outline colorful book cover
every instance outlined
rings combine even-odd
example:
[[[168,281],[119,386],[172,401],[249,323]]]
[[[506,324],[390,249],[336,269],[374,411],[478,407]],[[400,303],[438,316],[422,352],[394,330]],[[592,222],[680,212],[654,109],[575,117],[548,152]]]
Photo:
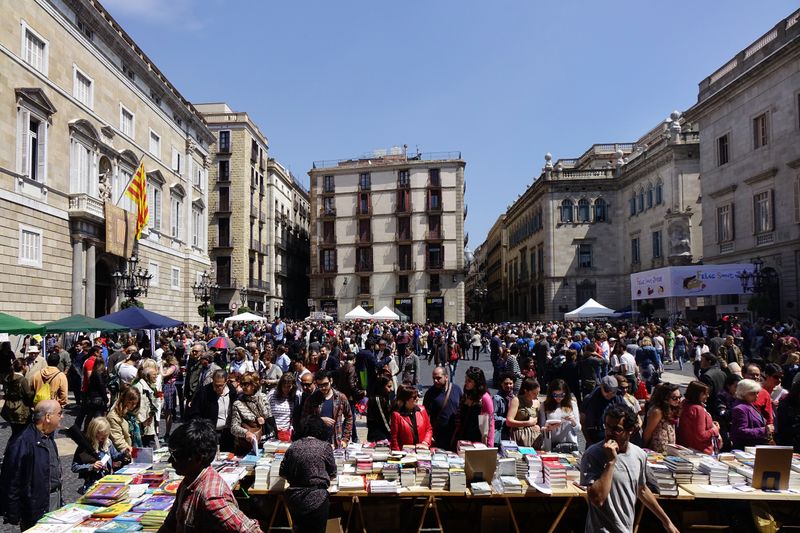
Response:
[[[136,522],[140,522],[144,513],[140,513],[129,511],[128,512],[124,512],[114,517],[114,521]]]
[[[123,522],[111,521],[102,527],[96,530],[97,533],[120,533],[140,531],[142,527],[139,523],[131,522]]]
[[[132,509],[135,512],[162,511],[168,510],[172,505],[174,501],[174,497],[170,495],[154,495],[149,498]]]
[[[183,479],[174,479],[165,481],[158,487],[158,491],[168,494],[175,495]]]
[[[126,494],[128,489],[127,485],[111,484],[104,483],[95,485],[90,491],[86,493],[86,499],[104,499],[115,500],[120,498]]]
[[[95,512],[93,515],[94,517],[105,518],[112,518],[117,516],[122,513],[128,512],[132,506],[129,502],[121,502],[120,503],[116,503],[108,507]]]
[[[128,475],[111,474],[113,475],[107,475],[100,479],[98,483],[106,483],[126,485],[131,483],[134,477]]]

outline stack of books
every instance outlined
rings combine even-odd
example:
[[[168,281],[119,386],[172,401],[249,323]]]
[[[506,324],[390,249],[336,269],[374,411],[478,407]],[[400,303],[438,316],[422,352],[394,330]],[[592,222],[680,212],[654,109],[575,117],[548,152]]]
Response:
[[[491,485],[487,482],[472,482],[470,486],[471,491],[474,496],[482,496],[491,495],[492,493]]]
[[[373,461],[371,455],[365,454],[358,454],[356,457],[356,474],[360,475],[371,474],[373,471]]]
[[[525,489],[521,481],[515,476],[501,476],[502,485],[504,494],[523,494]]]
[[[107,507],[117,503],[126,501],[128,497],[128,484],[123,484],[97,483],[78,501],[82,503],[104,507]]]
[[[431,465],[430,461],[418,460],[416,464],[416,473],[415,486],[430,487],[431,469]]]
[[[543,460],[543,477],[544,485],[552,489],[565,488],[567,487],[567,481],[566,468],[557,460]]]
[[[359,475],[342,475],[337,477],[337,484],[339,492],[348,492],[364,490],[364,478]]]
[[[159,470],[150,470],[142,473],[134,477],[134,483],[139,484],[147,484],[151,488],[158,488],[167,477],[164,468]]]
[[[441,457],[431,460],[431,465],[430,488],[433,490],[437,490],[441,491],[446,490],[449,479],[449,464],[445,455]]]
[[[400,469],[400,479],[402,487],[410,487],[416,485],[416,469],[409,467],[405,467]]]
[[[699,470],[709,477],[709,484],[714,485],[725,485],[729,484],[729,468],[726,464],[711,458],[706,458],[701,460],[698,466]]]
[[[678,486],[671,470],[665,464],[654,463],[648,462],[646,466],[646,478],[648,486],[657,494],[668,496],[678,496]]]
[[[91,517],[93,513],[102,507],[77,504],[69,504],[59,509],[46,513],[40,521],[41,523],[52,524],[76,525]]]
[[[516,476],[516,462],[515,458],[505,457],[499,457],[497,463],[497,469],[501,476]]]
[[[398,494],[400,491],[400,486],[397,481],[377,480],[370,480],[368,484],[368,490],[370,494]]]
[[[268,487],[270,491],[281,491],[285,489],[285,480],[280,475],[280,468],[284,454],[275,454],[275,455],[270,464]]]
[[[140,522],[143,531],[158,531],[166,519],[169,511],[163,510],[154,510],[144,513]]]
[[[672,473],[677,484],[692,484],[692,474],[694,467],[690,461],[680,456],[665,456],[663,463]]]
[[[400,476],[400,463],[390,461],[383,464],[382,472],[384,480],[393,481],[398,480]]]
[[[523,456],[526,469],[525,478],[529,485],[537,485],[541,486],[544,485],[543,468],[541,457],[537,455],[525,455]]]
[[[255,474],[255,479],[253,488],[257,490],[269,490],[269,480],[271,459],[262,457],[256,465],[254,472]]]
[[[464,493],[466,490],[466,477],[463,468],[451,467],[449,470],[449,492]]]
[[[389,459],[391,451],[390,448],[390,444],[388,440],[383,440],[375,443],[373,454],[373,461],[385,461]]]
[[[97,533],[127,533],[141,531],[142,527],[140,523],[124,522],[113,520],[94,530]]]
[[[170,495],[153,495],[145,501],[134,507],[131,511],[135,513],[143,513],[145,514],[149,511],[168,511],[174,503],[175,497]]]

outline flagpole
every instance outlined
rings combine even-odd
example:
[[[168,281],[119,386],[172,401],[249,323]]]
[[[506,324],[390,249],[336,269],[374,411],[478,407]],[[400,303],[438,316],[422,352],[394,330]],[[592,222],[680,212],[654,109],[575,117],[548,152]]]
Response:
[[[122,190],[122,193],[119,198],[114,203],[115,206],[118,206],[120,202],[125,195],[126,192],[135,178],[136,174],[136,171],[132,174],[130,179]],[[137,172],[142,164],[144,159],[143,155],[137,163],[136,168]]]

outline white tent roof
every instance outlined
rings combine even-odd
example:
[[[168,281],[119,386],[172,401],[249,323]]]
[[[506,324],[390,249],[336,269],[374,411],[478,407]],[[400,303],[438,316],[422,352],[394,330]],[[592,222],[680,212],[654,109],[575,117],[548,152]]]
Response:
[[[372,315],[361,307],[362,306],[358,305],[352,310],[346,314],[344,318],[347,320],[368,319],[372,318]]]
[[[224,323],[231,322],[265,322],[268,320],[266,318],[249,312],[245,312],[234,316],[228,317],[224,319]]]
[[[565,314],[564,316],[565,320],[578,319],[585,318],[606,317],[614,316],[615,312],[613,310],[606,307],[591,298],[582,305],[576,309]]]
[[[399,315],[391,310],[385,305],[382,309],[372,315],[372,318],[378,320],[399,320]]]

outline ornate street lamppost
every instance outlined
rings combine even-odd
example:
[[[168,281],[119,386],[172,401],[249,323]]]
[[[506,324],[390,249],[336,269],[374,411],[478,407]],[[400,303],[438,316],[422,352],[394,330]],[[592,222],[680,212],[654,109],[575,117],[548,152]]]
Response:
[[[207,327],[208,324],[209,308],[210,302],[214,300],[216,297],[220,288],[218,284],[212,282],[213,270],[211,274],[205,270],[201,276],[200,281],[196,281],[192,286],[195,299],[202,302],[203,306],[203,310],[204,322]]]
[[[150,281],[153,276],[147,269],[144,269],[139,266],[139,261],[135,254],[128,259],[126,268],[122,271],[118,270],[112,274],[112,276],[117,293],[125,296],[126,298],[121,307],[125,308],[133,306],[139,307],[140,303],[136,298],[141,295],[147,296]]]
[[[766,299],[769,298],[770,289],[777,283],[778,275],[776,271],[772,269],[763,269],[764,262],[759,256],[756,259],[752,260],[753,270],[740,272],[736,275],[740,280],[743,292],[753,294],[753,298],[757,298],[757,304],[753,310],[758,315],[758,309],[766,303]]]

